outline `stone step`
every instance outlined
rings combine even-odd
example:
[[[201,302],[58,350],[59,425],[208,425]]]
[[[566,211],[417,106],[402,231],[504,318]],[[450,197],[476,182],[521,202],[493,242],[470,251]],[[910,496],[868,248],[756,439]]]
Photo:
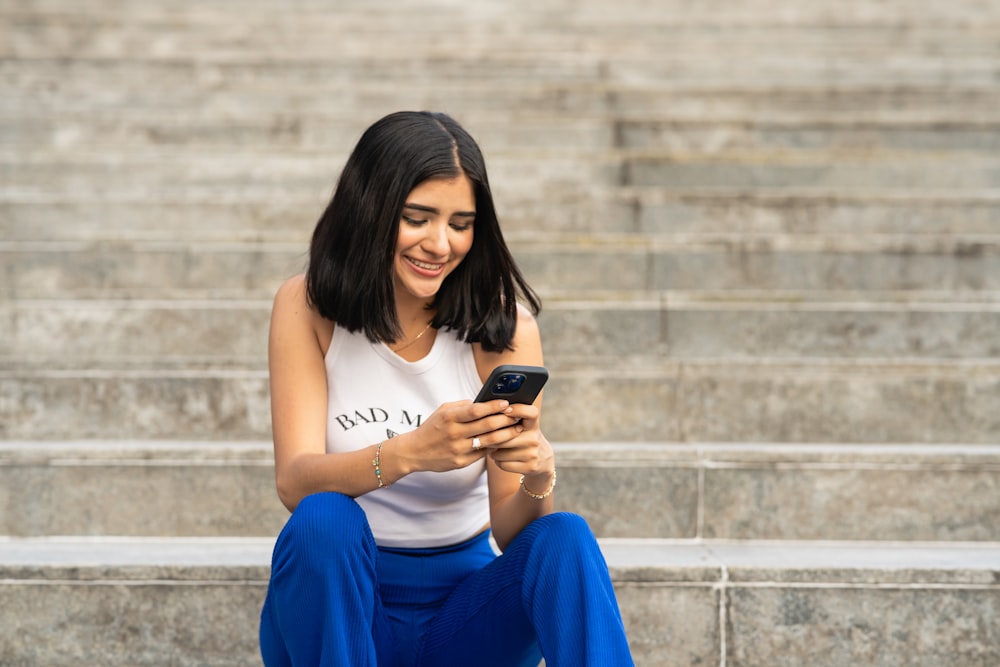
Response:
[[[577,154],[588,154],[617,148],[667,151],[680,154],[711,155],[730,153],[823,152],[840,159],[883,152],[994,153],[1000,149],[1000,121],[971,120],[925,121],[910,119],[855,119],[843,114],[826,118],[731,121],[727,120],[651,118],[619,119],[605,115],[569,117],[565,115],[506,114],[501,117],[492,112],[464,113],[461,121],[490,153],[520,146]],[[110,116],[53,111],[47,114],[12,118],[0,128],[0,146],[10,149],[59,150],[64,156],[77,149],[85,153],[113,146],[114,152],[130,151],[139,156],[146,151],[180,147],[191,151],[230,150],[234,146],[257,146],[263,151],[321,151],[347,156],[365,127],[356,119],[327,114],[260,113],[255,110],[224,114],[207,114],[198,110],[170,114],[123,109]]]
[[[975,195],[1000,189],[1000,161],[993,155],[921,154],[904,160],[888,155],[864,157],[856,155],[834,160],[820,154],[759,153],[706,156],[647,151],[611,151],[585,156],[531,150],[493,155],[489,163],[491,185],[496,192],[518,192],[520,197],[545,198],[549,185],[584,184],[608,188],[628,186],[730,191],[734,189],[792,193],[805,188],[876,193],[885,190]],[[322,195],[332,191],[344,157],[325,154],[299,154],[244,151],[192,155],[163,150],[137,156],[109,154],[37,154],[28,156],[15,152],[0,154],[0,174],[9,193],[21,196],[106,196],[112,193],[133,196],[156,194],[181,199],[209,194],[237,196],[254,191],[255,196]]]
[[[647,233],[668,233],[831,234],[904,234],[915,240],[925,234],[947,234],[994,233],[1000,214],[1000,193],[966,197],[959,193],[930,194],[917,192],[849,193],[844,191],[771,193],[748,190],[741,193],[711,192],[674,192],[666,188],[642,188],[618,192],[623,204],[630,203],[634,218],[623,218],[634,226],[621,224],[618,229],[634,229]],[[600,228],[601,223],[597,218],[575,221],[579,227]],[[620,219],[604,206],[597,209],[614,221]]]
[[[1000,541],[1000,448],[996,445],[938,444],[704,444],[647,442],[574,443],[556,443],[559,483],[557,508],[582,514],[599,537],[754,540],[873,540],[967,542]],[[0,534],[19,537],[68,536],[154,536],[243,537],[276,535],[288,514],[275,495],[271,442],[199,442],[114,440],[110,441],[0,441],[0,507],[12,508],[0,515]],[[31,495],[32,503],[18,505],[18,499]]]
[[[0,441],[1,507],[10,509],[0,512],[0,535],[23,536],[69,535],[82,536],[157,536],[240,537],[277,535],[288,516],[275,491],[273,456],[271,442],[198,442],[113,440],[109,441]],[[45,489],[44,493],[33,492],[30,504],[17,502],[21,494],[30,489]]]
[[[781,291],[801,294],[816,291],[921,291],[966,293],[1000,291],[1000,235],[771,234],[763,235],[735,233],[680,235],[630,234],[531,234],[526,232],[508,234],[510,248],[531,285],[542,292],[580,296],[589,292],[734,291]],[[180,296],[270,299],[280,282],[307,267],[308,237],[297,243],[146,241],[106,241],[0,242],[0,294],[22,298],[127,297],[155,298]]]
[[[280,37],[273,50],[254,45],[242,53],[176,50],[184,45],[170,43],[166,34],[137,49],[110,37],[111,52],[95,52],[84,45],[69,59],[63,49],[29,49],[0,60],[0,73],[8,75],[12,62],[26,66],[17,82],[29,82],[33,76],[45,76],[46,68],[57,67],[79,84],[100,79],[109,85],[166,90],[181,89],[179,76],[187,75],[188,90],[202,92],[224,80],[230,85],[268,86],[281,79],[289,92],[308,83],[322,88],[361,79],[428,84],[445,78],[454,82],[494,82],[553,83],[618,82],[632,84],[733,85],[748,82],[788,86],[821,84],[830,85],[990,85],[1000,68],[996,42],[1000,30],[986,31],[979,40],[967,31],[955,31],[944,39],[945,54],[934,52],[935,46],[913,49],[902,43],[894,50],[887,47],[877,54],[840,47],[835,53],[815,53],[799,46],[804,37],[797,35],[791,44],[777,37],[768,47],[733,40],[733,58],[721,58],[706,45],[688,52],[661,33],[627,34],[631,48],[616,50],[612,43],[602,50],[574,43],[564,52],[532,47],[531,41],[502,34],[492,38],[483,37],[481,48],[470,52],[461,41],[426,38],[424,47],[402,47],[391,36],[404,34],[408,28],[400,26],[372,35],[361,47],[330,48],[336,33],[296,32],[302,37],[303,47],[286,51],[280,49]],[[310,33],[328,41],[321,45],[308,43]],[[525,27],[539,40],[544,40],[545,32]],[[787,58],[788,50],[801,51],[796,58]],[[982,48],[970,47],[981,40]],[[726,37],[717,35],[716,45]],[[150,86],[154,79],[163,86]]]
[[[1000,343],[994,334],[1000,327],[1000,304],[978,302],[956,303],[956,294],[945,296],[942,303],[915,303],[908,300],[870,301],[857,294],[842,303],[807,300],[778,301],[771,294],[737,302],[718,294],[717,298],[667,294],[650,299],[611,297],[607,299],[547,300],[539,321],[549,362],[559,365],[561,360],[616,359],[621,363],[638,364],[660,360],[829,358],[936,359],[988,358],[1000,356]]]
[[[243,114],[248,109],[285,118],[330,113],[330,109],[344,109],[345,118],[369,120],[402,108],[442,109],[457,117],[502,109],[531,109],[536,113],[562,115],[612,115],[622,119],[721,120],[744,122],[749,118],[780,120],[825,119],[844,116],[860,121],[967,122],[996,123],[1000,117],[1000,93],[994,85],[948,82],[916,84],[888,81],[871,84],[817,84],[814,80],[795,84],[736,82],[570,82],[534,83],[518,81],[436,81],[433,86],[370,79],[342,83],[323,81],[321,88],[314,82],[300,90],[290,82],[278,81],[240,85],[208,65],[173,75],[172,84],[142,89],[121,83],[111,86],[100,73],[91,73],[90,81],[75,80],[64,70],[69,64],[9,63],[0,60],[0,76],[18,93],[0,100],[0,118],[16,119],[58,113],[116,114],[122,109],[131,114],[175,112],[183,115],[200,108],[204,114],[226,117]],[[138,72],[134,76],[151,80],[166,78],[166,72]]]
[[[664,33],[643,44],[632,35],[606,45],[572,45],[561,51],[556,43],[540,47],[504,36],[494,37],[504,43],[491,49],[487,38],[475,53],[460,45],[461,52],[443,50],[427,36],[431,51],[388,45],[378,55],[371,54],[373,36],[356,36],[337,51],[322,47],[315,53],[261,52],[260,48],[234,57],[228,53],[191,55],[138,51],[110,54],[66,54],[63,49],[0,56],[0,71],[9,75],[10,63],[25,64],[18,82],[23,89],[41,94],[39,82],[51,76],[50,68],[58,66],[73,76],[94,82],[102,78],[109,87],[132,90],[149,99],[168,90],[183,90],[178,77],[189,74],[191,85],[184,95],[205,97],[224,80],[227,93],[276,87],[274,79],[287,78],[289,91],[315,95],[355,80],[411,85],[446,81],[505,86],[515,79],[528,85],[687,86],[709,85],[729,88],[751,84],[790,88],[820,84],[831,86],[987,86],[1000,68],[1000,50],[995,46],[1000,30],[986,36],[979,47],[973,42],[959,43],[968,32],[951,34],[951,44],[922,46],[914,51],[884,48],[876,52],[836,47],[815,52],[807,35],[789,43],[778,35],[773,45],[731,42],[732,59],[719,60],[717,52],[707,52],[727,38],[713,29],[706,43],[692,46],[693,52],[683,52],[683,44],[664,44],[672,38]],[[141,76],[145,71],[164,80],[160,91]],[[931,51],[942,48],[951,51],[946,58]],[[542,42],[557,42],[544,34],[535,36]],[[784,56],[787,51],[797,51],[794,61]],[[326,69],[327,78],[319,76],[319,69]]]
[[[1000,48],[990,37],[997,31],[984,24],[980,10],[980,30],[970,31],[967,25],[928,22],[921,11],[895,16],[891,25],[864,17],[855,17],[849,30],[826,15],[821,23],[796,7],[796,16],[741,16],[737,22],[717,14],[708,22],[702,14],[665,9],[650,13],[632,5],[627,11],[601,12],[599,25],[579,4],[565,4],[568,11],[552,16],[553,3],[521,7],[517,13],[507,13],[503,22],[491,21],[495,10],[469,5],[407,7],[400,2],[391,13],[340,5],[332,12],[295,11],[277,17],[260,7],[248,12],[236,26],[229,11],[218,6],[176,7],[168,14],[137,7],[122,7],[111,16],[66,5],[54,13],[3,7],[0,11],[8,19],[0,31],[0,55],[27,59],[43,57],[185,59],[194,54],[206,61],[253,60],[265,55],[278,60],[330,59],[332,42],[338,55],[370,56],[376,43],[380,56],[397,57],[404,52],[416,57],[479,58],[519,50],[552,57],[571,52],[581,56],[648,57],[651,48],[670,46],[672,58],[717,57],[719,43],[727,44],[727,55],[740,58],[795,51],[799,59],[819,57],[862,58],[877,63],[889,52],[923,57],[948,55],[951,59],[1000,55]],[[401,44],[384,36],[391,33],[405,33],[417,17],[424,22],[426,39]],[[469,43],[456,44],[446,38],[460,30],[471,38]],[[639,11],[643,21],[634,20]]]
[[[561,360],[615,359],[631,365],[662,360],[785,358],[970,359],[1000,357],[1000,343],[994,333],[1000,329],[1000,291],[959,303],[955,294],[940,294],[937,301],[920,301],[907,294],[879,301],[855,295],[843,301],[816,300],[790,294],[781,301],[766,293],[738,300],[719,295],[638,293],[547,298],[539,321],[549,361],[559,365]],[[7,333],[0,342],[0,365],[62,368],[68,350],[72,350],[69,366],[175,366],[229,363],[236,367],[259,368],[264,367],[271,300],[191,299],[155,300],[16,300],[0,303],[0,327]]]
[[[600,544],[610,569],[635,660],[640,667],[670,667],[693,664],[786,665],[906,664],[916,667],[996,664],[1000,659],[1000,640],[994,612],[1000,601],[1000,544],[962,545],[822,542],[682,542],[647,539],[604,539]],[[173,665],[243,665],[258,662],[257,627],[268,578],[271,539],[195,539],[56,538],[0,540],[0,635],[7,665],[159,665],[167,655]]]
[[[966,121],[997,122],[1000,94],[994,85],[951,82],[908,84],[894,80],[870,84],[840,84],[808,82],[660,82],[559,81],[548,83],[491,80],[460,82],[442,80],[432,86],[367,79],[347,83],[325,80],[296,91],[291,82],[247,83],[240,84],[208,65],[172,73],[143,70],[133,65],[138,81],[165,80],[156,87],[106,83],[107,73],[92,73],[87,81],[70,78],[67,67],[83,68],[82,64],[9,62],[0,60],[0,75],[17,94],[5,97],[0,107],[0,118],[26,118],[58,109],[59,113],[116,114],[123,110],[131,114],[175,112],[188,115],[193,108],[212,115],[239,116],[248,109],[285,118],[343,110],[344,116],[359,123],[402,108],[441,109],[458,117],[498,109],[531,109],[536,113],[563,115],[612,115],[619,118],[711,119],[744,122],[748,119],[824,119],[841,115],[860,120]]]
[[[992,358],[949,360],[820,359],[786,360],[722,358],[695,361],[595,359],[550,366],[553,377],[546,389],[546,433],[557,441],[823,442],[883,443],[892,442],[939,442],[996,443],[1000,437],[1000,364]],[[229,367],[223,364],[181,368],[72,367],[71,349],[60,368],[0,368],[0,439],[119,438],[225,440],[271,438],[266,370]]]
[[[842,25],[819,25],[698,23],[662,12],[642,26],[607,15],[600,26],[573,25],[572,21],[555,20],[525,8],[506,22],[474,25],[476,8],[456,13],[453,8],[434,13],[433,22],[422,16],[426,39],[402,43],[386,37],[407,32],[414,19],[404,12],[360,13],[342,9],[316,14],[290,14],[277,21],[272,16],[250,14],[235,26],[229,13],[190,12],[181,7],[168,17],[130,12],[112,16],[68,10],[42,17],[33,12],[2,13],[7,19],[0,31],[0,57],[27,60],[53,58],[97,60],[129,59],[162,62],[188,61],[195,53],[200,62],[258,62],[264,57],[282,63],[376,59],[396,60],[409,55],[412,59],[495,60],[517,58],[519,54],[532,54],[542,67],[574,54],[581,64],[612,57],[615,62],[648,61],[659,51],[670,63],[717,60],[719,43],[726,43],[728,57],[766,62],[781,53],[795,51],[798,63],[824,59],[840,64],[887,66],[887,56],[905,54],[910,67],[943,60],[950,63],[996,60],[1000,55],[995,36],[1000,30],[987,27],[973,31],[964,26],[894,25],[859,24],[846,31]],[[471,40],[460,44],[446,38],[461,29]]]
[[[992,236],[968,237],[954,235],[912,237],[864,235],[850,236],[756,236],[724,235],[698,238],[643,236],[598,237],[590,243],[580,239],[570,244],[518,243],[511,241],[512,250],[526,275],[536,287],[552,290],[784,290],[788,291],[833,290],[991,290],[1000,276],[997,266],[1000,246]]]
[[[515,192],[494,193],[507,234],[525,232],[618,233],[683,234],[695,240],[700,235],[800,235],[876,234],[905,235],[913,240],[928,235],[995,235],[1000,214],[1000,192],[970,194],[952,193],[799,191],[793,193],[659,188],[586,188],[582,185],[548,188],[545,197],[523,196]],[[298,243],[305,249],[313,227],[329,198],[328,193],[266,196],[185,193],[182,201],[155,193],[143,196],[49,193],[27,196],[0,191],[0,238],[8,242],[41,241],[154,241]]]
[[[669,0],[652,6],[641,0],[631,0],[611,7],[599,0],[572,2],[564,0],[519,5],[525,16],[541,16],[568,29],[599,28],[608,20],[633,26],[706,25],[746,27],[763,26],[820,26],[850,28],[873,26],[904,28],[911,26],[989,28],[996,24],[996,7],[982,0],[958,0],[945,6],[931,1],[887,0],[874,6],[864,0],[847,0],[834,6],[822,2],[770,1],[767,6],[770,11],[762,12],[759,6],[738,0],[725,0],[708,7],[690,7],[682,0]],[[231,16],[233,11],[242,10],[241,20],[295,21],[297,16],[305,19],[330,20],[330,6],[319,0],[297,0],[290,5],[296,10],[290,17],[286,6],[276,6],[264,0],[241,2],[234,0],[213,0],[195,5],[176,4],[169,7],[137,4],[122,0],[113,0],[106,5],[109,15],[164,20],[180,15],[188,21],[202,17],[221,19]],[[472,6],[458,1],[428,3],[421,0],[403,0],[393,3],[393,13],[360,0],[337,3],[340,11],[357,17],[359,27],[398,16],[401,24],[434,10],[456,16],[468,11],[481,17],[506,15],[505,6]],[[38,0],[31,3],[30,14],[42,17],[94,14],[90,7],[85,10],[71,0]],[[13,0],[4,0],[0,6],[5,13],[23,13],[23,4]],[[503,29],[504,25],[483,25],[480,21],[475,24],[480,30]],[[514,14],[509,21],[515,22],[519,14]]]

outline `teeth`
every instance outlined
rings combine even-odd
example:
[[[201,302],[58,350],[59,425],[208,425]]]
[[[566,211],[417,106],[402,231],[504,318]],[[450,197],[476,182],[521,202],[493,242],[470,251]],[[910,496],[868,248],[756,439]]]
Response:
[[[439,269],[443,265],[439,264],[435,264],[419,261],[412,258],[408,258],[410,262],[420,268],[428,270],[435,270]]]

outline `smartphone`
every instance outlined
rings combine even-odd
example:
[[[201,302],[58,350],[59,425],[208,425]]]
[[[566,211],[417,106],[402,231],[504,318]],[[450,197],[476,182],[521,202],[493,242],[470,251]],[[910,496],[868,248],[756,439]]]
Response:
[[[495,368],[490,374],[474,402],[483,402],[498,399],[506,399],[511,403],[532,404],[549,377],[546,367],[536,366],[512,365],[502,365]]]

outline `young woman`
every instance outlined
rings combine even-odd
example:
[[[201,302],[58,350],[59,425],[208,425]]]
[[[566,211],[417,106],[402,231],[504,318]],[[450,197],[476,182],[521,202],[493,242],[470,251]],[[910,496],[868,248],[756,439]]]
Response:
[[[556,473],[553,448],[540,430],[540,398],[532,405],[471,401],[490,371],[499,364],[542,365],[542,350],[535,318],[540,304],[519,272],[501,234],[480,149],[463,128],[445,114],[403,111],[380,119],[365,132],[343,169],[335,194],[314,230],[307,272],[281,285],[274,302],[269,343],[269,359],[277,491],[292,515],[277,540],[260,629],[261,649],[266,666],[533,666],[544,656],[548,667],[617,666],[633,664],[608,572],[592,532],[579,516],[552,512]],[[490,543],[490,535],[503,554],[497,557]]]

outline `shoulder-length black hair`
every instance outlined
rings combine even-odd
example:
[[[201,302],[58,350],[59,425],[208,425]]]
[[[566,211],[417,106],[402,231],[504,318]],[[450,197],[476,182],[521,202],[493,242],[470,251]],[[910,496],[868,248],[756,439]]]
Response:
[[[497,352],[510,348],[515,331],[519,298],[537,315],[542,304],[522,276],[502,236],[481,151],[472,137],[452,118],[442,113],[425,112],[396,112],[378,120],[365,131],[345,165],[332,198],[313,231],[307,275],[307,296],[320,315],[353,332],[363,331],[371,342],[395,342],[402,334],[395,307],[393,256],[405,199],[416,186],[429,179],[452,178],[464,174],[472,184],[476,209],[472,247],[460,265],[445,279],[431,307],[436,311],[432,326],[453,329],[467,342],[479,342],[485,350]]]

